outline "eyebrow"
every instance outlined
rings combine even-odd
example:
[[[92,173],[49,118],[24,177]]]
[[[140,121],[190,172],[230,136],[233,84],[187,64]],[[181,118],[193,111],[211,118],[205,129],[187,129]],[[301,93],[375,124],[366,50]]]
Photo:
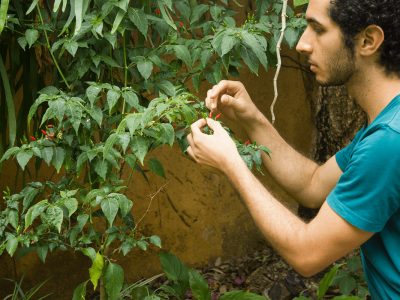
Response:
[[[322,26],[322,24],[316,19],[312,17],[306,17],[306,19],[307,23],[312,24],[316,24]]]

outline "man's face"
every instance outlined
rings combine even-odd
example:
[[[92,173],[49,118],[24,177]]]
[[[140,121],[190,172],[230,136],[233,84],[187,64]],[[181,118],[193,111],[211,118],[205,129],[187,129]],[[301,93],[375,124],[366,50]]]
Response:
[[[301,37],[296,47],[297,51],[307,56],[310,64],[310,70],[315,74],[317,82],[323,86],[332,86],[345,84],[351,77],[354,73],[355,67],[354,56],[351,50],[345,47],[342,34],[337,24],[332,21],[328,13],[330,0],[310,0],[306,14],[308,25],[305,31]]]

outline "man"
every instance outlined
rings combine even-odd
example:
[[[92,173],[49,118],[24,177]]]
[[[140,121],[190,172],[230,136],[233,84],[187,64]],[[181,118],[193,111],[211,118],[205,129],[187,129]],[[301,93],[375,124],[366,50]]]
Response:
[[[271,159],[264,155],[263,163],[274,178],[304,206],[320,209],[316,217],[309,223],[305,223],[277,201],[246,167],[228,134],[217,121],[200,119],[192,125],[192,132],[188,137],[189,144],[188,153],[196,162],[214,167],[225,173],[241,195],[256,223],[266,238],[288,263],[303,276],[313,275],[360,246],[365,271],[372,299],[400,299],[400,95],[400,51],[399,42],[400,10],[396,0],[310,0],[306,15],[308,25],[297,46],[297,50],[308,57],[310,68],[321,85],[346,85],[349,93],[368,115],[368,123],[358,133],[350,145],[340,151],[323,165],[319,165],[299,154],[286,143],[253,103],[242,84],[238,82],[222,81],[207,92],[206,105],[213,112],[222,112],[224,116],[241,124],[251,140],[268,147],[272,150]],[[214,135],[206,135],[201,130],[206,124],[214,131]]]

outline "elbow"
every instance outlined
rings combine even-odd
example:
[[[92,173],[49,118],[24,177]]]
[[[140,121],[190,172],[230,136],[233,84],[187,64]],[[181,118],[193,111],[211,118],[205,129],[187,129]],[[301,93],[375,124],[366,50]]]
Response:
[[[301,265],[297,266],[293,266],[293,269],[300,275],[305,278],[308,278],[313,276],[320,272],[321,270],[314,268],[311,266],[304,265]]]
[[[304,255],[293,260],[291,265],[296,272],[303,277],[307,278],[313,276],[322,271],[326,268],[328,264],[318,259],[313,255],[309,253]]]

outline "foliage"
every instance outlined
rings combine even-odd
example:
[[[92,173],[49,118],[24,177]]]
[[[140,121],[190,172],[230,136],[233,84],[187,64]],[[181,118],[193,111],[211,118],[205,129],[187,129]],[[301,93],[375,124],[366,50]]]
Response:
[[[129,290],[130,294],[128,299],[160,300],[165,299],[176,299],[181,300],[191,298],[198,300],[210,300],[216,298],[223,300],[266,300],[265,297],[245,291],[229,291],[221,295],[213,294],[209,287],[207,282],[203,276],[196,270],[188,267],[174,255],[170,253],[161,253],[159,255],[162,268],[169,282],[152,289],[150,284],[134,284]]]
[[[115,262],[116,254],[126,255],[135,247],[146,251],[150,246],[161,247],[159,236],[143,236],[139,231],[132,214],[133,202],[124,193],[131,179],[123,177],[124,170],[138,171],[147,179],[147,169],[163,177],[165,173],[160,162],[149,154],[153,149],[178,142],[184,151],[187,131],[192,122],[207,115],[206,109],[192,93],[199,91],[202,81],[214,84],[224,78],[238,76],[240,68],[246,67],[257,74],[261,65],[266,69],[275,62],[275,45],[280,33],[279,14],[282,8],[282,1],[262,0],[256,1],[258,11],[248,17],[243,24],[237,26],[229,1],[149,0],[136,1],[122,0],[99,0],[11,1],[1,0],[0,13],[0,74],[2,78],[0,97],[0,118],[8,126],[2,126],[0,153],[8,146],[0,162],[14,158],[25,172],[44,163],[53,168],[58,175],[55,180],[35,181],[26,184],[20,192],[5,191],[0,213],[0,254],[5,251],[13,257],[20,250],[35,251],[43,262],[49,253],[56,250],[79,251],[88,257],[92,264],[88,272],[88,279],[75,289],[73,299],[82,299],[88,288],[100,290],[103,298],[115,299],[123,288],[124,272],[122,267]],[[269,152],[265,146],[237,142],[239,151],[250,168],[261,169],[260,151]],[[304,25],[302,16],[289,9],[285,40],[290,47],[295,44]],[[22,90],[22,103],[17,105],[13,98]]]
[[[38,297],[37,294],[42,287],[44,286],[47,281],[47,280],[42,282],[28,290],[29,291],[24,291],[23,287],[22,286],[23,281],[23,277],[19,280],[21,281],[16,281],[9,279],[4,279],[13,283],[14,284],[14,288],[12,293],[6,296],[3,300],[24,300],[35,299],[40,300],[48,298],[51,294],[48,294],[44,296]]]
[[[332,297],[332,299],[339,300],[358,300],[365,299],[369,294],[366,282],[364,276],[361,261],[359,255],[350,256],[344,263],[333,265],[331,269],[324,276],[318,285],[317,294],[317,300],[324,299],[329,289],[338,288],[340,295]],[[311,300],[312,298],[300,296],[293,300]]]

